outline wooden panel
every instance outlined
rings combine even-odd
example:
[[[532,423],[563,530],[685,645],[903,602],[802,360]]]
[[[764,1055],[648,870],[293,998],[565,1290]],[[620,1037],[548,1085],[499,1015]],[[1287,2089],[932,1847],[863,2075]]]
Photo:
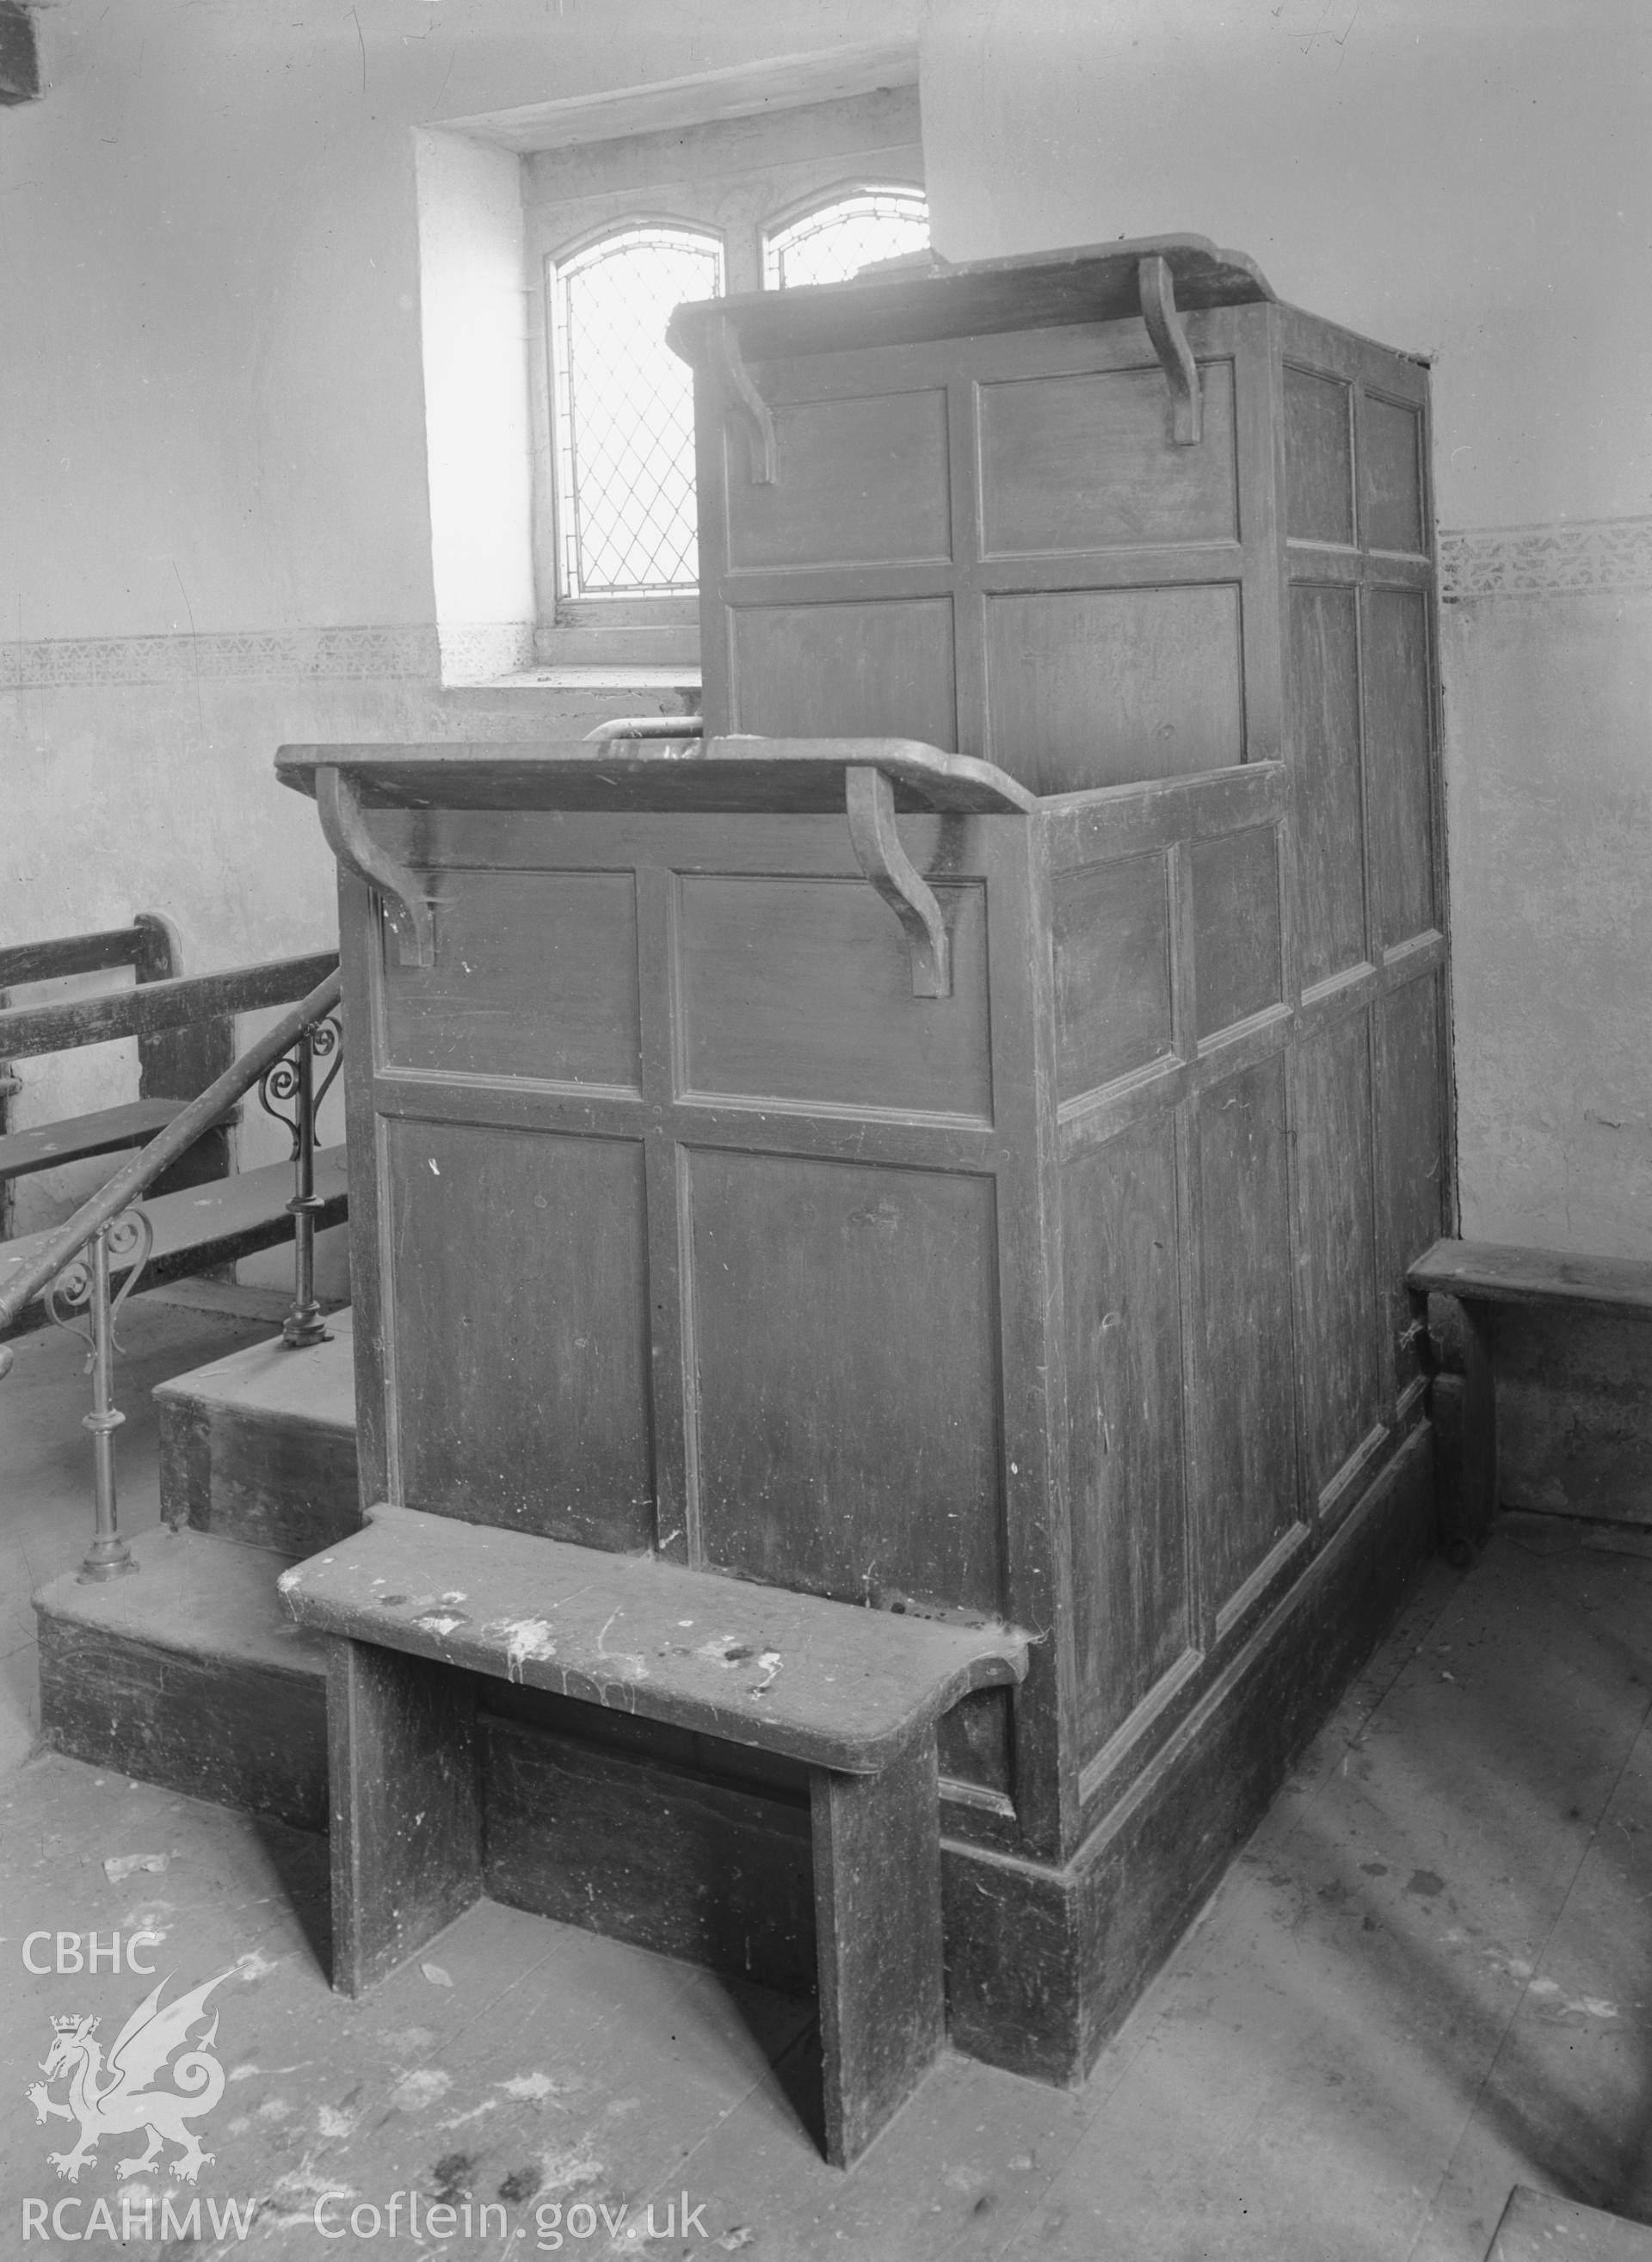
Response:
[[[1035,793],[1049,794],[1220,768],[1243,760],[1244,743],[1238,587],[1231,584],[999,594],[985,602],[990,758]]]
[[[1297,775],[1298,964],[1302,986],[1307,989],[1366,959],[1367,953],[1361,765],[1357,594],[1352,587],[1293,585],[1288,602],[1291,759]]]
[[[956,751],[952,609],[949,597],[790,606],[744,607],[730,610],[732,731],[772,736],[887,736],[912,738],[945,751]]]
[[[1231,1596],[1295,1518],[1291,1270],[1284,1061],[1277,1055],[1209,1088],[1200,1098],[1197,1129],[1202,1193],[1200,1538],[1201,1555],[1211,1601],[1219,1605]]]
[[[741,1574],[856,1601],[913,1599],[992,1610],[1002,1603],[994,1188],[990,1179],[765,1156],[698,1151],[689,1157],[695,1337],[699,1381],[700,1515],[706,1561]]]
[[[654,1538],[642,1151],[639,1144],[399,1120],[384,1124],[393,1265],[394,1369],[401,1438],[403,1496],[409,1506],[609,1548],[640,1548]]]
[[[1365,404],[1364,431],[1365,541],[1371,549],[1420,554],[1426,547],[1424,529],[1420,414],[1416,409],[1367,394]]]
[[[1382,943],[1388,947],[1436,925],[1432,786],[1432,729],[1426,602],[1422,594],[1377,587],[1367,593],[1365,650],[1367,768]]]
[[[414,1069],[637,1087],[639,1054],[635,886],[631,873],[449,871],[429,882],[436,901],[436,963],[430,970],[402,966],[395,951],[386,953],[383,977],[386,1052],[389,1064]]]
[[[913,998],[909,946],[898,918],[864,880],[706,875],[682,879],[677,920],[683,1074],[689,1091],[962,1114],[986,1120],[992,1102],[985,968],[985,896],[979,884],[937,888],[953,942],[954,993],[946,999]]]
[[[328,1689],[328,1771],[331,1792],[332,1978],[335,1992],[357,1997],[475,1902],[482,1889],[480,1777],[475,1752],[473,1685],[468,1677],[419,1659],[341,1639],[329,1644]]]
[[[1296,1153],[1302,1258],[1300,1319],[1305,1346],[1303,1424],[1309,1491],[1317,1497],[1380,1418],[1387,1380],[1375,1371],[1376,1260],[1372,1209],[1370,1068],[1367,1018],[1363,1012],[1346,1014],[1297,1051]]]
[[[1052,884],[1052,928],[1056,978],[1058,1093],[1064,1101],[1167,1055],[1172,1048],[1169,898],[1164,854],[1151,854],[1058,873]]]
[[[1093,1755],[1188,1646],[1188,1581],[1180,1412],[1182,1383],[1174,1127],[1164,1116],[1072,1161],[1061,1173],[1074,1614],[1081,1760]]]
[[[1280,1000],[1282,992],[1280,921],[1277,833],[1270,825],[1193,842],[1190,855],[1194,919],[1198,1036],[1201,1040]]]
[[[486,1823],[485,1888],[492,1898],[802,1997],[815,1987],[815,1941],[808,1810],[802,1803],[766,1797],[651,1757],[644,1758],[485,1714],[480,1721]]]
[[[1403,1389],[1423,1371],[1421,1346],[1403,1341],[1413,1315],[1404,1280],[1405,1268],[1425,1252],[1446,1228],[1448,1171],[1444,1045],[1439,978],[1430,976],[1405,984],[1377,1003],[1378,1073],[1377,1112],[1389,1334],[1394,1349],[1394,1387]]]
[[[979,387],[983,539],[986,555],[1046,554],[1177,541],[1237,539],[1238,531],[1231,364],[1221,361],[1202,367],[1204,436],[1198,448],[1173,443],[1168,390],[1159,366],[989,383]]]
[[[1291,538],[1352,545],[1354,538],[1351,392],[1346,383],[1288,365],[1283,375],[1287,469],[1287,529]]]
[[[773,410],[780,468],[776,485],[751,486],[745,476],[747,445],[744,432],[734,435],[728,557],[732,569],[946,559],[951,551],[947,398],[943,389],[776,404]]]

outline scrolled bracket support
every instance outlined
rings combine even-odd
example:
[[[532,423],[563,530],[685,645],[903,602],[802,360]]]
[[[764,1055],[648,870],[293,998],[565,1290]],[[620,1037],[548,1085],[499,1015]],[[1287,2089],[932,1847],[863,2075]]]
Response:
[[[368,830],[358,796],[347,776],[335,766],[322,765],[315,772],[316,801],[323,833],[341,867],[379,894],[398,940],[400,964],[429,969],[436,963],[432,912],[415,873],[394,859]]]
[[[749,450],[750,485],[777,485],[777,441],[771,411],[747,370],[733,326],[726,317],[708,326],[708,341],[713,366],[727,397],[746,427]]]
[[[913,997],[944,999],[953,993],[950,942],[939,901],[904,850],[896,828],[892,785],[886,774],[869,765],[850,765],[846,767],[846,806],[850,838],[862,874],[898,918],[908,940]]]
[[[1138,262],[1138,283],[1142,316],[1166,378],[1172,402],[1172,439],[1177,445],[1198,445],[1202,438],[1201,393],[1198,370],[1176,305],[1173,279],[1167,262],[1162,255],[1151,255]]]

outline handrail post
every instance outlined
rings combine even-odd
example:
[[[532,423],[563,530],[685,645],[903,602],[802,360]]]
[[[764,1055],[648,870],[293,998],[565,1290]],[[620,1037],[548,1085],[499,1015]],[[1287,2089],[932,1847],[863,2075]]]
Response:
[[[114,1321],[148,1259],[153,1237],[149,1217],[139,1207],[100,1225],[90,1243],[90,1263],[83,1252],[50,1285],[45,1302],[51,1319],[90,1344],[86,1367],[92,1382],[92,1407],[82,1423],[93,1437],[95,1514],[93,1541],[78,1575],[82,1582],[102,1582],[137,1570],[127,1543],[119,1532],[114,1434],[127,1418],[113,1404],[113,1358],[118,1348]],[[136,1254],[119,1295],[112,1298],[112,1250],[118,1257]],[[64,1314],[84,1308],[89,1322],[83,1330]]]
[[[283,1326],[282,1343],[288,1349],[306,1348],[331,1339],[314,1293],[314,1243],[316,1214],[326,1206],[314,1191],[315,1131],[320,1109],[342,1061],[340,1026],[335,1016],[327,1015],[305,1025],[290,1053],[271,1065],[259,1082],[259,1099],[265,1111],[288,1128],[292,1141],[296,1191],[286,1207],[294,1220],[294,1300]],[[317,1091],[314,1062],[339,1053]],[[284,1113],[278,1101],[292,1102],[292,1113]]]

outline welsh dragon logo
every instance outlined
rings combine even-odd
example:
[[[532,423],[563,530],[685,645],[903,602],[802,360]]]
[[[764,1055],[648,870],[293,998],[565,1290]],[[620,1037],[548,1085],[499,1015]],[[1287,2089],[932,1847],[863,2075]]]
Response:
[[[177,2090],[149,2086],[205,2015],[206,1999],[234,1967],[162,2008],[162,1980],[133,2013],[116,2037],[105,2066],[99,2042],[91,2038],[99,2023],[97,2017],[57,2017],[52,2047],[40,2069],[47,2080],[31,2085],[26,2093],[42,2125],[52,2116],[80,2122],[81,2136],[70,2150],[48,2155],[60,2177],[76,2182],[102,2137],[147,2130],[148,2142],[143,2153],[117,2163],[117,2172],[123,2179],[155,2165],[164,2143],[181,2148],[168,2170],[191,2184],[214,2156],[204,2150],[189,2122],[216,2107],[226,2086],[223,2067],[212,2054],[219,2023],[215,2009],[207,2032],[170,2069]],[[69,2103],[58,2102],[48,2094],[49,2084],[66,2075],[69,2080]]]

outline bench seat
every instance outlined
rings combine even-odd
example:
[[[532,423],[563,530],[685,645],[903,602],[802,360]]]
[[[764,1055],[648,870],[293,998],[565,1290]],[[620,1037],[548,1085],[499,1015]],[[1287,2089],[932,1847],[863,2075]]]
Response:
[[[1443,1239],[1433,1243],[1407,1271],[1407,1286],[1425,1301],[1426,1326],[1434,1370],[1431,1398],[1442,1544],[1450,1560],[1464,1567],[1484,1541],[1503,1495],[1497,1372],[1511,1320],[1498,1323],[1497,1314],[1563,1314],[1572,1332],[1577,1315],[1605,1321],[1652,1322],[1652,1261],[1583,1255],[1513,1245]],[[1577,1408],[1562,1403],[1559,1420],[1567,1465],[1576,1466]]]
[[[283,1161],[142,1200],[154,1230],[154,1243],[139,1286],[139,1293],[278,1244],[292,1237],[292,1165]],[[345,1148],[336,1145],[316,1152],[314,1188],[322,1205],[314,1215],[317,1230],[343,1222],[349,1214]],[[48,1231],[0,1243],[0,1293],[27,1267],[52,1236]],[[45,1324],[43,1293],[32,1298],[0,1336],[20,1335]],[[118,1259],[111,1268],[118,1286],[126,1267]]]
[[[1408,1271],[1408,1284],[1416,1293],[1446,1293],[1464,1301],[1518,1305],[1562,1304],[1575,1309],[1652,1319],[1652,1261],[1583,1255],[1512,1245],[1446,1240],[1437,1241]]]
[[[177,1099],[148,1099],[0,1135],[0,1183],[75,1162],[144,1145],[180,1112],[185,1102]]]
[[[1006,1627],[900,1615],[390,1505],[374,1508],[364,1530],[283,1574],[280,1591],[298,1624],[330,1638],[328,1708],[332,1796],[335,1986],[353,1996],[411,1955],[480,1894],[481,1855],[472,1673],[511,1680],[784,1756],[809,1769],[828,2158],[849,2165],[916,2086],[943,2040],[936,1721],[969,1690],[1024,1677],[1028,1638]]]

